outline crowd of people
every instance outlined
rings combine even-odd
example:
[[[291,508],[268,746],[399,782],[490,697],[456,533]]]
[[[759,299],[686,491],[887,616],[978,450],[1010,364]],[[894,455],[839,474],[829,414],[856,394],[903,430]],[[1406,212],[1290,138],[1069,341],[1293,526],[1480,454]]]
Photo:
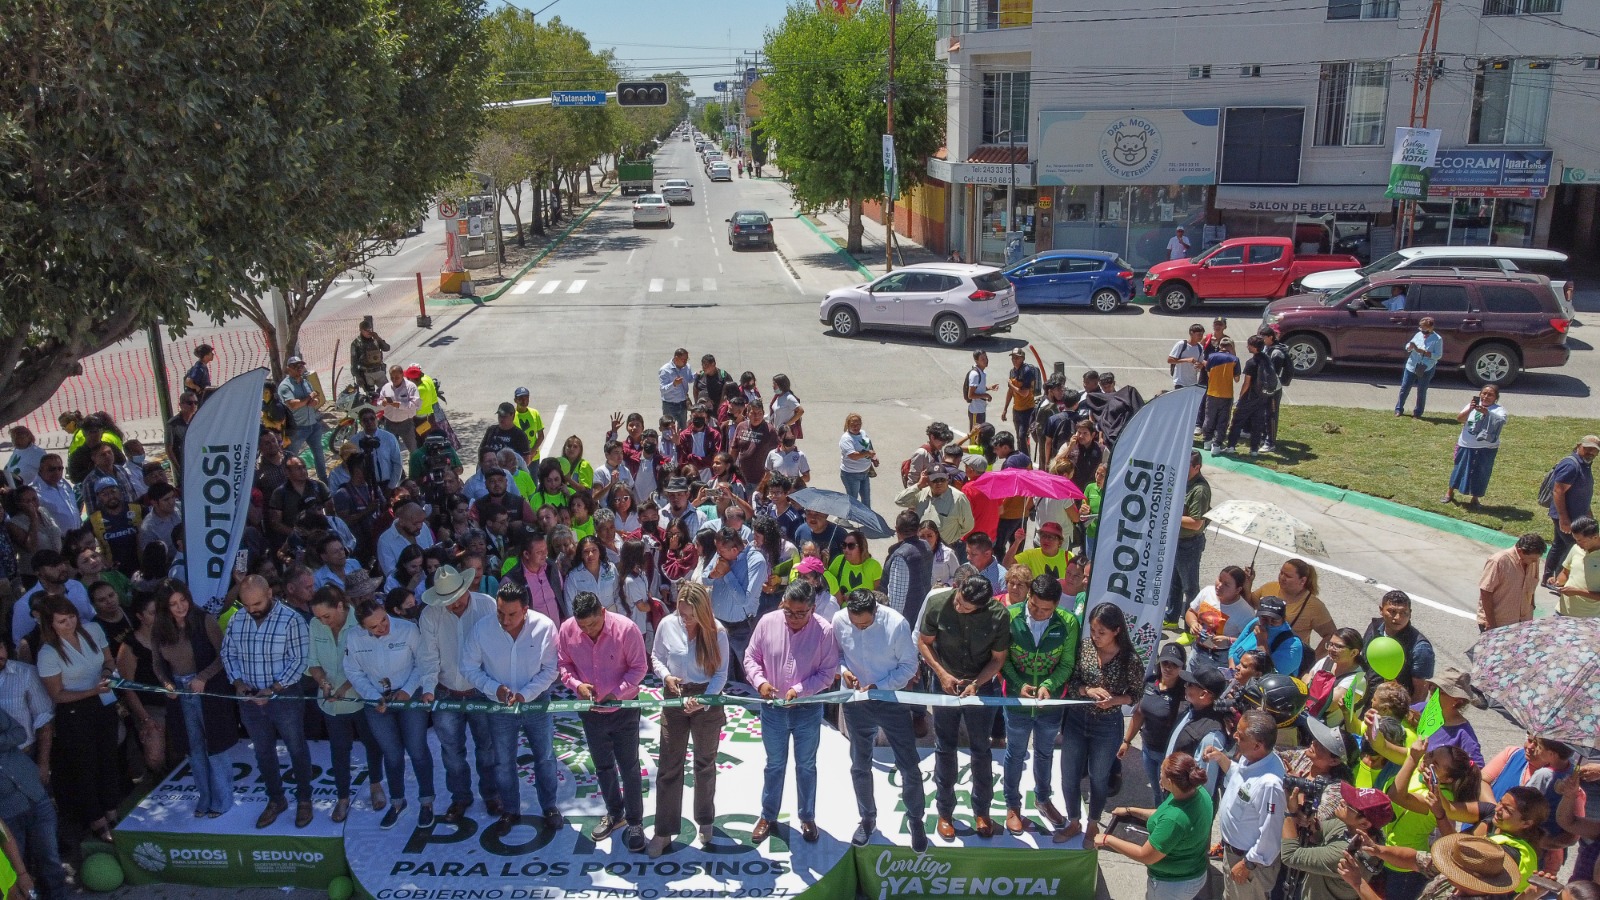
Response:
[[[1573,900],[1592,900],[1600,823],[1586,817],[1583,784],[1600,778],[1572,747],[1539,737],[1487,757],[1462,709],[1480,700],[1467,674],[1438,665],[1402,591],[1385,593],[1369,622],[1337,622],[1320,597],[1315,566],[1292,558],[1264,585],[1251,567],[1227,566],[1200,583],[1210,497],[1198,451],[1191,462],[1165,641],[1148,667],[1136,651],[1122,609],[1086,594],[1111,444],[1140,399],[1108,373],[1086,373],[1080,392],[1013,355],[997,429],[986,414],[997,393],[981,351],[963,384],[967,433],[935,421],[896,473],[856,412],[800,450],[809,418],[787,375],[732,374],[682,348],[659,371],[660,416],[615,413],[593,459],[577,434],[553,445],[525,387],[512,391],[477,444],[472,474],[432,411],[439,387],[417,367],[385,369],[367,327],[351,350],[376,401],[357,410],[358,430],[322,464],[317,398],[297,357],[276,394],[289,414],[264,418],[244,548],[226,597],[193,597],[184,579],[182,512],[170,464],[152,460],[103,413],[73,419],[67,453],[46,452],[18,425],[4,483],[0,597],[11,604],[0,674],[0,811],[17,863],[47,900],[66,895],[57,835],[111,839],[121,801],[187,757],[196,785],[195,817],[220,817],[235,801],[228,751],[245,736],[252,742],[268,799],[254,825],[268,829],[290,809],[276,754],[281,741],[294,769],[295,828],[312,822],[310,740],[327,740],[341,823],[362,780],[381,827],[459,821],[479,804],[497,828],[561,828],[550,700],[559,694],[595,703],[578,714],[606,810],[588,837],[620,836],[619,851],[661,856],[683,829],[685,771],[692,771],[695,834],[712,841],[723,694],[743,692],[773,702],[758,706],[766,763],[755,842],[781,826],[783,787],[793,762],[799,838],[815,842],[820,729],[835,727],[848,739],[861,845],[879,830],[870,765],[880,734],[892,753],[912,847],[928,847],[917,741],[932,735],[935,836],[1025,834],[1121,853],[1149,866],[1148,896],[1187,900],[1220,858],[1228,898],[1537,895],[1576,846]],[[1553,571],[1542,535],[1529,534],[1485,564],[1479,627],[1494,629],[1532,618],[1534,590],[1556,578],[1575,616],[1600,599],[1586,553],[1600,557],[1589,472],[1600,438],[1586,437],[1552,473]],[[1173,380],[1228,388],[1230,405],[1207,401],[1199,427],[1215,450],[1248,433],[1252,450],[1270,447],[1276,411],[1258,335],[1242,377],[1259,408],[1233,409],[1222,321],[1208,350],[1201,326],[1172,352]],[[835,520],[794,500],[834,453],[847,497],[871,511],[874,480],[894,477],[891,545],[875,557],[863,521]],[[1072,480],[1084,500],[992,499],[974,487],[985,471],[1036,467]],[[647,682],[664,697],[651,833],[646,833],[639,698]],[[837,688],[1071,703],[808,702]],[[1149,807],[1109,806],[1135,761],[1151,787]],[[518,741],[531,752],[538,816],[522,816]],[[211,388],[201,355],[182,400],[187,423]],[[1364,650],[1381,639],[1401,648],[1398,665],[1382,674]],[[1419,733],[1430,696],[1444,724]],[[430,728],[446,773],[438,791]]]

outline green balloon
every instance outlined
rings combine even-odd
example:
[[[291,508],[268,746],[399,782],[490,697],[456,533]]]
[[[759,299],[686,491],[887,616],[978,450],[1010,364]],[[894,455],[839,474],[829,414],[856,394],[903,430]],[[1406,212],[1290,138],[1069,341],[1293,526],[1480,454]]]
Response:
[[[125,876],[120,864],[115,856],[107,853],[98,853],[89,856],[84,860],[81,871],[81,880],[84,886],[90,890],[98,892],[109,892],[117,889],[123,884]]]
[[[354,895],[354,885],[352,880],[349,876],[341,875],[333,878],[329,883],[327,890],[330,900],[348,900]]]
[[[1380,636],[1367,643],[1365,647],[1365,655],[1368,663],[1374,672],[1386,680],[1393,680],[1398,676],[1404,663],[1404,651],[1400,643],[1388,636]]]

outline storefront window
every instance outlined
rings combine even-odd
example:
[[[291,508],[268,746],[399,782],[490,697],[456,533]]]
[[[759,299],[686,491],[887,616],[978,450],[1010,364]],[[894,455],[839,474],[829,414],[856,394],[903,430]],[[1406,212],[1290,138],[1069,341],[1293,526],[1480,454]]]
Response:
[[[1455,245],[1460,246],[1497,246],[1532,247],[1538,200],[1461,198],[1456,200],[1418,203],[1413,225],[1411,246]]]
[[[1145,267],[1166,259],[1166,245],[1178,225],[1184,226],[1197,254],[1201,248],[1208,186],[1070,186],[1057,189],[1053,245],[1057,248],[1113,251],[1138,266]]]
[[[1006,265],[1031,256],[1036,250],[1036,191],[1032,188],[1016,188],[1010,191],[1011,202],[1008,215],[1008,188],[1004,186],[982,186],[978,188],[981,206],[981,233],[979,237],[979,262],[995,265]]]

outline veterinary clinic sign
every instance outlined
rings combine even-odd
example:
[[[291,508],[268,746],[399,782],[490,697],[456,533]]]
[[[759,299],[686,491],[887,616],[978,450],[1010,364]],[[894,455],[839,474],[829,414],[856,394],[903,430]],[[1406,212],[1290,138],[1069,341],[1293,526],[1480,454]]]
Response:
[[[1191,109],[1091,110],[1053,110],[1040,113],[1039,185],[1169,185],[1216,184],[1221,113],[1215,108]]]

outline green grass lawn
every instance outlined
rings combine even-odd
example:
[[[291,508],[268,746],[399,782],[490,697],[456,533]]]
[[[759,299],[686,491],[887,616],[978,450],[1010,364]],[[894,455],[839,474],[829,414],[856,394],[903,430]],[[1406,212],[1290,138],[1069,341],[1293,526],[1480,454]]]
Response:
[[[1520,418],[1512,414],[1505,427],[1488,492],[1477,507],[1442,502],[1452,465],[1454,448],[1460,428],[1450,413],[1430,413],[1423,419],[1397,418],[1389,411],[1285,404],[1281,410],[1277,454],[1265,454],[1257,461],[1263,467],[1446,515],[1517,536],[1530,530],[1549,536],[1549,518],[1536,502],[1537,489],[1547,471],[1597,426],[1591,418]]]

